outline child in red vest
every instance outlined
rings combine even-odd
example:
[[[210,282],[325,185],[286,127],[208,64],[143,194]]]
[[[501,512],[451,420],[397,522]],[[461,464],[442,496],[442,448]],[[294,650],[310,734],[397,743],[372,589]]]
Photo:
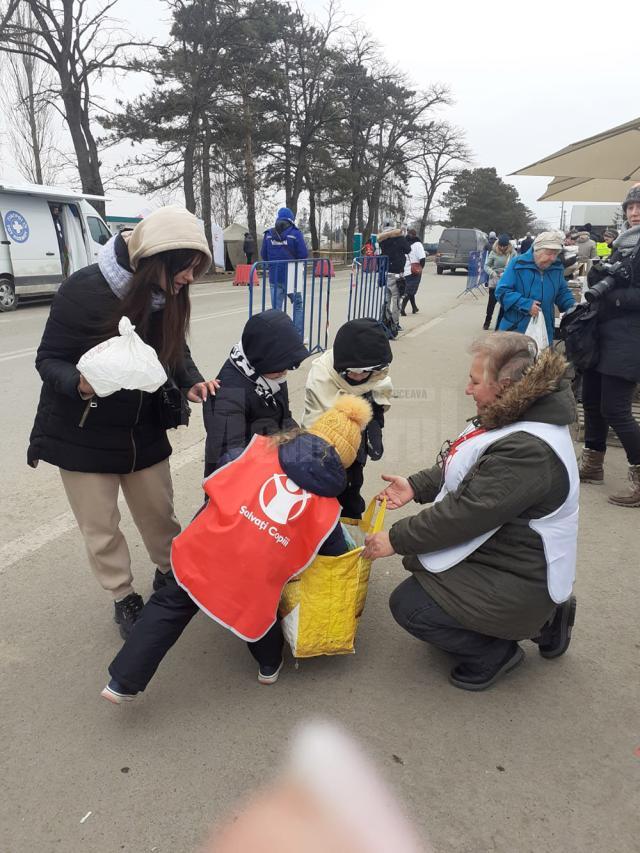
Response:
[[[108,668],[112,678],[101,694],[116,705],[132,699],[146,687],[164,657],[200,608],[248,642],[249,650],[259,664],[258,681],[266,685],[276,682],[282,665],[283,635],[276,615],[283,584],[310,564],[317,554],[337,556],[349,550],[339,522],[340,505],[336,497],[346,488],[345,470],[354,462],[361,442],[361,434],[373,415],[369,404],[360,398],[345,394],[308,429],[272,437],[255,436],[248,448],[205,480],[204,488],[210,500],[190,524],[174,541],[172,551],[173,572],[169,574],[166,585],[153,592],[121,650]]]

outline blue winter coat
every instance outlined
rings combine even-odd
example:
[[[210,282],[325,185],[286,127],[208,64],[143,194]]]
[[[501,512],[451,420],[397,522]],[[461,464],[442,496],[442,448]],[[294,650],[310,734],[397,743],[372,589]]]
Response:
[[[497,285],[495,295],[502,308],[502,314],[498,329],[504,331],[517,331],[524,334],[531,318],[529,311],[534,301],[540,302],[547,329],[549,341],[553,341],[554,331],[554,306],[558,307],[561,312],[565,312],[576,303],[564,277],[564,266],[558,258],[549,268],[543,271],[536,266],[533,256],[533,248],[522,255],[518,256],[508,264]]]
[[[293,223],[286,220],[278,220],[273,228],[267,229],[264,233],[261,251],[261,258],[265,261],[289,261],[306,259],[309,255],[302,233]],[[283,263],[274,265],[269,267],[269,280],[271,284],[279,284],[286,287],[287,281],[287,264]],[[302,282],[300,278],[299,289],[302,290]]]

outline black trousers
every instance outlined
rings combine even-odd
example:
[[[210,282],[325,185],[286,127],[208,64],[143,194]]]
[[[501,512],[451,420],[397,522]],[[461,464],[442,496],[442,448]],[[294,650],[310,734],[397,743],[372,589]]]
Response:
[[[493,668],[503,660],[507,653],[517,645],[514,641],[488,636],[466,628],[442,609],[427,593],[412,574],[392,592],[389,603],[393,617],[400,626],[415,637],[453,655],[458,661],[472,666],[481,670]]]
[[[585,418],[585,446],[589,449],[602,452],[606,450],[609,425],[614,430],[624,449],[630,465],[640,465],[640,427],[632,416],[632,404],[636,383],[622,378],[602,374],[590,368],[584,372],[582,379],[582,400]]]
[[[495,294],[496,290],[495,288],[488,288],[488,298],[486,311],[485,324],[490,326],[494,312],[497,302]]]
[[[109,666],[109,673],[122,687],[131,692],[143,691],[155,673],[162,660],[199,609],[189,596],[176,582],[173,573],[168,573],[166,585],[154,592],[146,604],[122,648]],[[247,643],[250,652],[261,666],[277,666],[282,658],[283,636],[278,620],[262,639],[252,643]]]
[[[407,303],[410,303],[412,307],[413,313],[416,313],[418,310],[415,299],[415,295],[405,295],[402,299],[401,307],[401,311],[405,313],[406,309]]]

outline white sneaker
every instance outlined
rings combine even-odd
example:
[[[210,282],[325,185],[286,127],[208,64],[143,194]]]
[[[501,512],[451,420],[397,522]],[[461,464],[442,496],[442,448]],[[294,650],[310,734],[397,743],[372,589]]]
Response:
[[[102,697],[113,704],[119,705],[129,701],[133,701],[137,697],[138,693],[126,693],[123,689],[113,678],[109,683],[101,692]]]
[[[258,673],[258,682],[266,685],[275,683],[278,679],[279,675],[285,661],[281,660],[279,666],[275,669],[272,667],[260,667]]]

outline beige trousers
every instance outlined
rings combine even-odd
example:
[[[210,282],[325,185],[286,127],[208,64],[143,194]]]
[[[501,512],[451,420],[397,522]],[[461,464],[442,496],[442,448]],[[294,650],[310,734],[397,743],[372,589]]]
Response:
[[[151,467],[129,474],[109,474],[73,472],[60,469],[61,478],[71,507],[84,540],[91,567],[103,588],[111,592],[115,599],[120,599],[134,591],[129,548],[119,526],[121,518],[118,506],[118,497],[120,488],[152,562],[163,572],[170,571],[170,552],[172,540],[181,531],[173,509],[173,490],[168,459]]]

